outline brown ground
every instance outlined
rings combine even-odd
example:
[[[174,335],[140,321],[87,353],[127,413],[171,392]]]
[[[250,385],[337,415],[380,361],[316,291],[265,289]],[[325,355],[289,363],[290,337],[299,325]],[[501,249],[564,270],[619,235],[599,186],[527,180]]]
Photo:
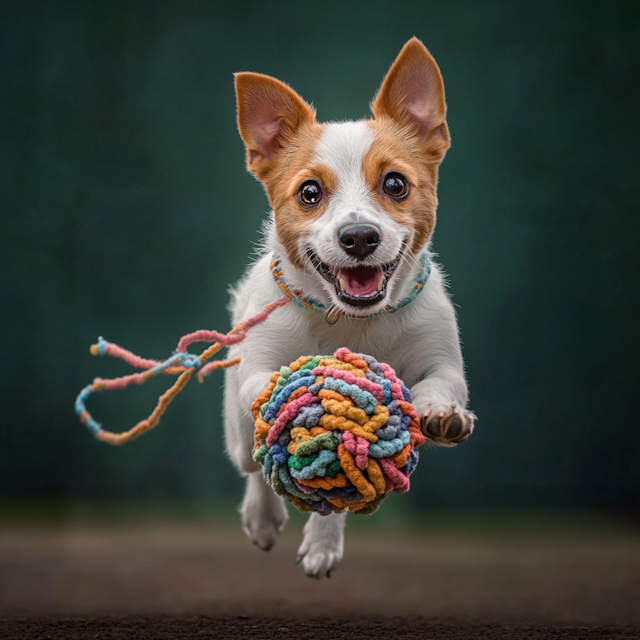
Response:
[[[0,638],[9,638],[307,638],[369,638],[640,638],[640,536],[632,532],[601,536],[539,535],[452,537],[442,532],[423,535],[371,530],[361,526],[348,531],[345,562],[329,581],[308,580],[294,561],[300,530],[288,532],[269,554],[252,547],[237,527],[198,525],[49,528],[12,525],[0,529]]]

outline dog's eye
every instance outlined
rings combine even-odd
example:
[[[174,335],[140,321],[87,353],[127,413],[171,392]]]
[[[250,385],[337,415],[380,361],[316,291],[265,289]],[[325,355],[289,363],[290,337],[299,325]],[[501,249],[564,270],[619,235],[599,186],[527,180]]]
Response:
[[[314,205],[320,202],[322,198],[322,189],[316,180],[308,180],[302,184],[298,192],[298,195],[300,202],[306,205]]]
[[[407,195],[409,190],[406,178],[401,174],[397,172],[390,172],[384,177],[383,184],[383,189],[386,194],[397,199],[403,198]]]

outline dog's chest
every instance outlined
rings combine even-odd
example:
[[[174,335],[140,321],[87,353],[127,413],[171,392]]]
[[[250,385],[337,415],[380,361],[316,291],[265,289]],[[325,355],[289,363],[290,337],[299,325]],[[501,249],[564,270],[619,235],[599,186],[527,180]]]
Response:
[[[392,355],[400,339],[401,333],[396,323],[387,318],[377,317],[368,319],[356,320],[341,318],[336,324],[330,325],[322,318],[316,317],[309,324],[309,329],[314,346],[319,354],[332,354],[337,348],[346,347],[357,353],[366,353],[381,361],[392,363]]]

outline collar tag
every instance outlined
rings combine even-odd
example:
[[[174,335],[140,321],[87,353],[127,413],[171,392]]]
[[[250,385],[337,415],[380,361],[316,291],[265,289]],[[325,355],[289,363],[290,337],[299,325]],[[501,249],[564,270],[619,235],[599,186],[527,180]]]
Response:
[[[334,305],[327,310],[325,317],[325,321],[330,325],[336,324],[340,318],[342,312]]]

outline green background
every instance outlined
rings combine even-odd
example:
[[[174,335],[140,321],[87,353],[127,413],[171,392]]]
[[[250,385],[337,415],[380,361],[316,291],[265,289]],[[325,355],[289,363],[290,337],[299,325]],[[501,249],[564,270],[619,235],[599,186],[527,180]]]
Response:
[[[155,432],[121,449],[96,443],[72,413],[76,393],[94,378],[128,373],[126,365],[90,357],[88,347],[101,335],[148,357],[167,357],[182,334],[200,328],[228,329],[227,287],[241,276],[269,207],[260,185],[244,170],[244,150],[236,130],[232,72],[261,71],[286,81],[316,106],[320,120],[361,118],[391,62],[409,36],[419,36],[436,58],[445,78],[453,145],[441,169],[439,218],[433,244],[448,274],[458,311],[473,408],[480,418],[471,441],[452,450],[425,450],[408,495],[397,499],[407,508],[564,507],[630,507],[640,499],[640,431],[638,421],[639,132],[640,6],[637,2],[490,2],[371,0],[367,2],[1,2],[0,7],[0,232],[2,359],[0,451],[0,494],[14,503],[72,501],[178,505],[192,509],[238,502],[242,484],[223,452],[220,373],[185,389]],[[109,430],[125,430],[147,414],[167,381],[155,381],[141,388],[93,397],[88,408]]]

